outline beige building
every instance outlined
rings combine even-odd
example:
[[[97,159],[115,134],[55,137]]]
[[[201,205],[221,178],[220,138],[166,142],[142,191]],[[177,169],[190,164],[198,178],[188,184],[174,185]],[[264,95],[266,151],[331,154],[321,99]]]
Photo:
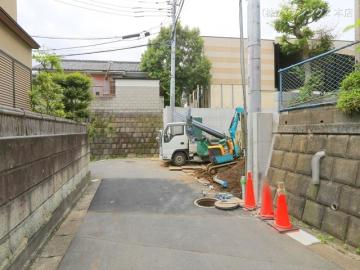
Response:
[[[0,35],[1,39],[0,46],[0,105],[2,105],[30,110],[29,93],[31,86],[32,49],[36,49],[40,47],[25,31],[16,21],[17,17],[17,7],[16,0],[0,0]]]
[[[212,64],[211,73],[212,77],[210,89],[204,96],[205,106],[213,108],[232,108],[243,105],[240,68],[240,43],[238,38],[222,37],[214,37],[204,36],[204,53],[208,58]],[[275,82],[274,40],[261,40],[261,67],[262,107],[263,111],[271,111],[277,109]],[[245,40],[245,64],[247,67],[247,40]]]

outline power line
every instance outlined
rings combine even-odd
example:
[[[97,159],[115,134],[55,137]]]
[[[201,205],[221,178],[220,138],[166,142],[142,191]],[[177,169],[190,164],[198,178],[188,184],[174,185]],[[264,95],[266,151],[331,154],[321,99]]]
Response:
[[[103,4],[103,2],[98,2],[93,0],[89,0],[95,3],[90,3],[86,1],[78,0],[72,0],[72,2],[76,2],[81,4],[85,6],[86,7],[90,6],[91,7],[99,8],[103,9],[107,11],[109,10],[112,11],[123,12],[133,14],[151,12],[155,12],[162,13],[167,12],[168,14],[168,10],[162,9],[150,8],[144,9],[141,7],[139,7],[135,9],[132,8],[115,5],[107,4]]]
[[[63,0],[54,0],[54,1],[67,5],[83,9],[99,13],[114,15],[122,16],[127,17],[139,18],[146,17],[162,17],[166,14],[164,12],[164,15],[158,14],[148,14],[136,15],[132,15],[124,13],[110,11],[110,9],[108,10],[102,10],[95,8],[87,7],[70,3],[62,1]],[[165,15],[168,16],[170,15]]]
[[[181,2],[178,14],[176,18],[175,25],[177,24],[179,18],[182,11],[182,10],[185,0],[181,0],[183,1]]]
[[[65,40],[88,40],[107,40],[116,39],[120,39],[124,36],[118,36],[100,37],[75,37],[57,36],[52,36],[36,35],[32,35],[33,38],[46,39]],[[150,27],[142,32],[149,32],[152,30],[161,28],[163,23],[165,23],[164,21],[159,25]]]
[[[131,40],[126,39],[126,36],[125,36],[120,39],[112,41],[105,42],[92,44],[88,45],[78,46],[67,47],[61,48],[54,48],[39,50],[40,51],[54,51],[69,50],[86,48],[99,46],[116,43],[124,41],[132,41],[139,40],[152,35],[158,34],[160,32],[152,33],[151,34],[147,32],[143,37],[139,37],[135,39],[129,39]]]
[[[125,50],[139,48],[148,46],[161,45],[161,43],[150,43],[146,44],[136,45],[132,46],[119,48],[103,50],[98,51],[94,51],[82,53],[77,53],[61,55],[57,55],[60,57],[65,57],[76,56],[85,55],[94,54],[110,52]],[[168,45],[169,47],[169,44]]]
[[[132,7],[115,4],[111,4],[107,2],[95,0],[88,0],[91,2],[97,3],[110,7],[116,7],[128,9],[135,10],[133,9],[154,10],[170,10],[169,8],[169,4],[170,3],[166,2],[161,3],[157,2],[157,5],[161,5],[159,7],[141,6],[130,6]],[[167,7],[163,7],[164,3],[166,6]],[[152,3],[150,2],[148,3],[152,5]],[[135,0],[134,2],[136,2]]]
[[[171,34],[171,39],[172,39],[176,31],[176,26],[182,10],[185,0],[182,0],[181,4],[180,2],[180,7],[177,15],[175,21],[175,23],[173,23],[173,26]],[[177,0],[172,0],[175,1]]]

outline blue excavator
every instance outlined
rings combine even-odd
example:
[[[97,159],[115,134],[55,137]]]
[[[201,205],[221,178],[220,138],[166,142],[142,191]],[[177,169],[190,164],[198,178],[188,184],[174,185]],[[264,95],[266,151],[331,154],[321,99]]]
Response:
[[[181,122],[168,123],[162,131],[161,129],[159,138],[160,146],[160,157],[164,160],[169,160],[176,166],[182,166],[188,161],[211,161],[207,166],[207,171],[212,175],[216,174],[217,169],[235,164],[238,158],[242,156],[243,152],[236,142],[236,135],[237,129],[243,118],[244,109],[238,106],[235,110],[229,129],[229,136],[211,128],[195,120],[190,116],[186,117],[180,116],[187,121]],[[201,130],[201,136],[196,136],[194,130]],[[202,135],[205,133],[212,136],[212,138]]]

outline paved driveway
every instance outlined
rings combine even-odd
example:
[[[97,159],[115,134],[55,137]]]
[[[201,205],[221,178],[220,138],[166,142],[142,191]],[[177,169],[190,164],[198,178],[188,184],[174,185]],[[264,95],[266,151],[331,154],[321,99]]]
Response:
[[[200,196],[202,187],[186,180],[181,172],[172,172],[161,166],[158,161],[144,160],[112,160],[93,163],[91,172],[103,180],[95,196],[85,219],[60,265],[60,270],[91,270],[96,269],[155,270],[159,269],[174,270],[180,269],[195,270],[252,269],[261,270],[274,269],[278,270],[307,269],[340,269],[286,235],[278,234],[269,226],[240,210],[226,212],[215,209],[204,209],[195,207],[192,202]]]

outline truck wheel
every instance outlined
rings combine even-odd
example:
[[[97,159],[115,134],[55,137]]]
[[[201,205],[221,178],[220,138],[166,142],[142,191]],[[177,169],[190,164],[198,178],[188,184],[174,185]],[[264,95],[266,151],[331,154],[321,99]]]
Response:
[[[177,166],[181,166],[185,165],[185,164],[187,160],[186,154],[182,152],[177,152],[173,155],[172,160],[173,165]]]

